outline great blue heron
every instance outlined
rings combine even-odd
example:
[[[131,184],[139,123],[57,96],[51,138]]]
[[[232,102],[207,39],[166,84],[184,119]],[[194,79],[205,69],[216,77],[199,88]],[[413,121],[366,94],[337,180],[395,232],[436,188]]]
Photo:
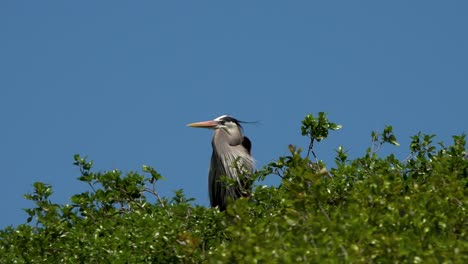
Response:
[[[228,199],[236,199],[245,195],[245,191],[251,186],[246,186],[246,182],[239,177],[240,174],[247,176],[254,171],[254,161],[251,155],[251,141],[243,135],[243,130],[240,121],[228,115],[223,115],[213,120],[188,124],[189,127],[208,128],[214,130],[212,142],[212,154],[208,181],[208,185],[210,201],[212,207],[218,206],[221,211],[225,210]],[[225,185],[227,184],[219,179],[224,176],[234,180],[237,183],[233,185]]]

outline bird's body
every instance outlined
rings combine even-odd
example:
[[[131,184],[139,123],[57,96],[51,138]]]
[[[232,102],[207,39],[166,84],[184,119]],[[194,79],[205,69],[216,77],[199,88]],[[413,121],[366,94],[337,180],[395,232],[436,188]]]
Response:
[[[254,170],[254,161],[251,155],[251,141],[243,135],[242,128],[238,120],[227,115],[223,115],[211,121],[201,122],[189,124],[189,126],[196,127],[201,127],[214,129],[212,144],[213,151],[211,159],[208,183],[210,202],[212,207],[218,207],[222,210],[225,210],[227,203],[230,199],[237,199],[245,195],[250,186],[246,186],[246,181],[242,180],[241,175],[248,177]],[[230,185],[220,179],[224,176],[234,180],[235,184]]]

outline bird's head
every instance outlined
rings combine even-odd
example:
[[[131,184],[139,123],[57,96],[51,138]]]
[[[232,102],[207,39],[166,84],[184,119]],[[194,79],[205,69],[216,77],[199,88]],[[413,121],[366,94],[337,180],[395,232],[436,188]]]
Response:
[[[238,120],[230,116],[226,115],[222,115],[222,116],[216,118],[212,120],[208,121],[197,122],[189,124],[186,126],[192,127],[199,128],[218,129],[222,129],[228,133],[229,134],[234,131],[238,131],[242,128],[240,124],[241,122]]]

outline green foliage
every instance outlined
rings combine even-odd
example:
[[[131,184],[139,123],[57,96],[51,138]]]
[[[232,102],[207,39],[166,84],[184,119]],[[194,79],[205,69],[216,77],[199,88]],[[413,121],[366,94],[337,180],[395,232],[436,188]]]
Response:
[[[433,144],[434,135],[418,134],[412,137],[407,158],[399,161],[394,155],[380,156],[378,151],[387,145],[399,145],[390,125],[381,132],[371,132],[371,144],[364,156],[350,160],[343,146],[337,147],[334,168],[326,171],[324,162],[309,160],[309,153],[313,153],[313,143],[326,139],[329,131],[342,127],[328,121],[324,113],[319,113],[317,119],[312,115],[306,116],[301,127],[302,134],[311,139],[308,153],[304,156],[296,146],[289,146],[289,154],[268,164],[251,176],[250,181],[262,180],[268,177],[281,177],[280,187],[255,186],[248,197],[239,199],[231,203],[225,212],[194,205],[179,189],[172,198],[159,197],[157,186],[163,178],[153,167],[143,165],[143,173],[118,171],[96,172],[92,170],[93,162],[75,154],[75,164],[81,172],[78,180],[88,185],[90,190],[71,196],[69,204],[62,205],[51,202],[52,186],[38,182],[34,183],[34,191],[24,197],[34,203],[34,207],[26,210],[28,223],[0,230],[0,263],[41,263],[74,262],[97,263],[139,263],[143,262],[162,263],[341,263],[382,263],[468,263],[467,215],[468,193],[468,165],[465,135],[454,136],[452,145]]]
[[[327,138],[329,130],[338,130],[342,128],[342,126],[328,121],[324,112],[319,112],[318,117],[314,117],[313,114],[309,114],[305,117],[303,121],[302,120],[301,132],[303,136],[307,136],[314,139],[318,141],[318,142],[326,138]]]

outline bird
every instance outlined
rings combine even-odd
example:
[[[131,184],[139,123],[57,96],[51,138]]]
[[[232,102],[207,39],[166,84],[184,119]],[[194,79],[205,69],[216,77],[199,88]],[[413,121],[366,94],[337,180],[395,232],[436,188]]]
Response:
[[[223,115],[209,121],[197,122],[188,124],[187,126],[197,128],[206,128],[214,130],[212,141],[212,153],[208,178],[208,186],[210,202],[211,207],[218,207],[220,211],[226,210],[227,203],[231,200],[237,199],[246,195],[250,187],[246,180],[248,179],[239,176],[243,175],[248,178],[254,171],[254,160],[251,154],[252,143],[248,137],[244,136],[243,129],[240,123],[246,123],[228,115]],[[220,179],[225,176],[235,181],[234,185],[227,185]]]

